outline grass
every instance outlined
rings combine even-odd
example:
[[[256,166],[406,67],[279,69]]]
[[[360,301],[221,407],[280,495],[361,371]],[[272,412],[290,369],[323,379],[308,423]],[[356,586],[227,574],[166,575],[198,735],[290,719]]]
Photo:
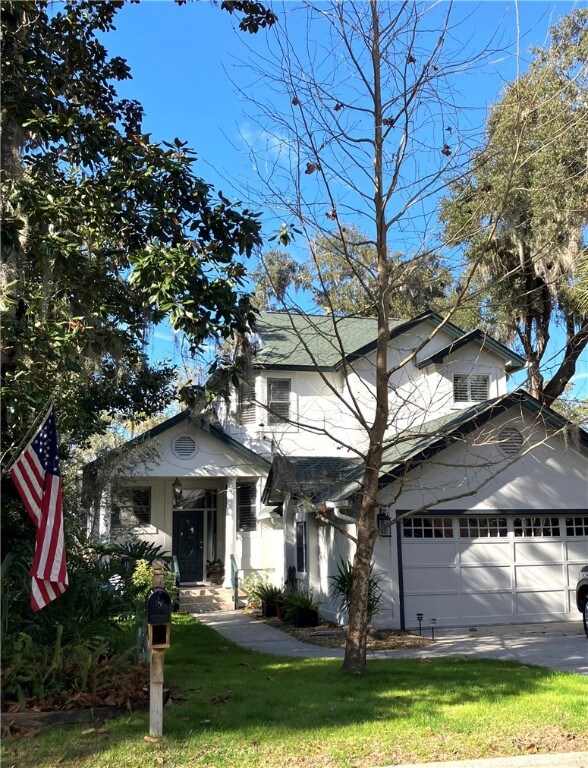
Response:
[[[588,678],[493,660],[456,659],[370,661],[365,675],[356,679],[341,671],[341,660],[310,659],[292,660],[267,656],[240,649],[189,617],[177,617],[172,628],[172,647],[166,654],[166,681],[186,695],[187,701],[165,708],[163,737],[156,742],[146,741],[148,714],[134,714],[93,728],[74,726],[45,728],[29,739],[3,742],[2,766],[24,768],[144,768],[148,766],[230,766],[234,768],[274,768],[288,764],[290,768],[355,768],[396,763],[588,749]]]

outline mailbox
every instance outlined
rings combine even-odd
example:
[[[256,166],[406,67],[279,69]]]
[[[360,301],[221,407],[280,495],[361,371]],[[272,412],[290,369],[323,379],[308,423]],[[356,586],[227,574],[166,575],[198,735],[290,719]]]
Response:
[[[158,586],[152,589],[147,598],[148,645],[152,649],[164,649],[170,647],[170,632],[172,608],[170,595],[162,588]]]

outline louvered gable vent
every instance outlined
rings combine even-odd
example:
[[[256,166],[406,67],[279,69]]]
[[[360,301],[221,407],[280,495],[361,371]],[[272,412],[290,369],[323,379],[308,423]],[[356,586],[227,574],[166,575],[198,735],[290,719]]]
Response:
[[[509,457],[515,456],[520,450],[524,442],[523,435],[515,427],[508,427],[499,432],[498,439],[499,447],[503,454]]]
[[[181,435],[173,442],[173,451],[178,458],[185,459],[191,458],[196,453],[196,441],[189,435]]]

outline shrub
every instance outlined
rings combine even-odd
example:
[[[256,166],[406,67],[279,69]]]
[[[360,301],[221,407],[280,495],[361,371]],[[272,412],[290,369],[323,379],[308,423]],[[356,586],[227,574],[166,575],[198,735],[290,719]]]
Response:
[[[255,609],[260,609],[262,604],[262,599],[260,591],[267,583],[267,578],[264,579],[254,572],[242,580],[241,587],[246,594],[248,607]]]
[[[218,559],[208,560],[206,562],[206,575],[208,579],[214,583],[221,583],[224,578],[225,572],[224,564],[222,560],[217,558]]]
[[[278,604],[282,602],[284,598],[284,592],[283,588],[273,585],[266,581],[259,585],[257,592],[261,602]]]
[[[318,623],[318,605],[313,599],[313,595],[312,590],[287,590],[284,596],[283,607],[283,616],[286,621],[292,622],[298,626],[316,626]]]
[[[131,579],[137,600],[144,601],[148,595],[152,587],[152,578],[153,574],[152,565],[146,560],[139,560],[136,564]],[[171,598],[172,605],[176,605],[179,600],[179,588],[176,584],[175,574],[168,569],[164,569],[164,588]]]
[[[342,609],[348,611],[350,607],[354,576],[354,570],[350,561],[344,561],[342,559],[338,565],[338,572],[329,578],[331,589],[330,601],[334,603],[339,600]],[[372,564],[370,571],[368,590],[368,598],[367,613],[368,623],[381,609],[381,604],[383,596],[383,591],[380,586],[381,578],[372,574],[373,566]]]

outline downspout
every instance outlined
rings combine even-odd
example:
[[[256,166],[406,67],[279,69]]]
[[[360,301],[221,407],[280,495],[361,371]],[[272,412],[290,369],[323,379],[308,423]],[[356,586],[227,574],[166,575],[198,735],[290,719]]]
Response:
[[[326,508],[332,511],[335,518],[347,524],[357,524],[358,520],[354,517],[345,514],[340,511],[341,508],[347,508],[348,502],[346,501],[337,503],[339,502],[326,501],[325,504]]]

